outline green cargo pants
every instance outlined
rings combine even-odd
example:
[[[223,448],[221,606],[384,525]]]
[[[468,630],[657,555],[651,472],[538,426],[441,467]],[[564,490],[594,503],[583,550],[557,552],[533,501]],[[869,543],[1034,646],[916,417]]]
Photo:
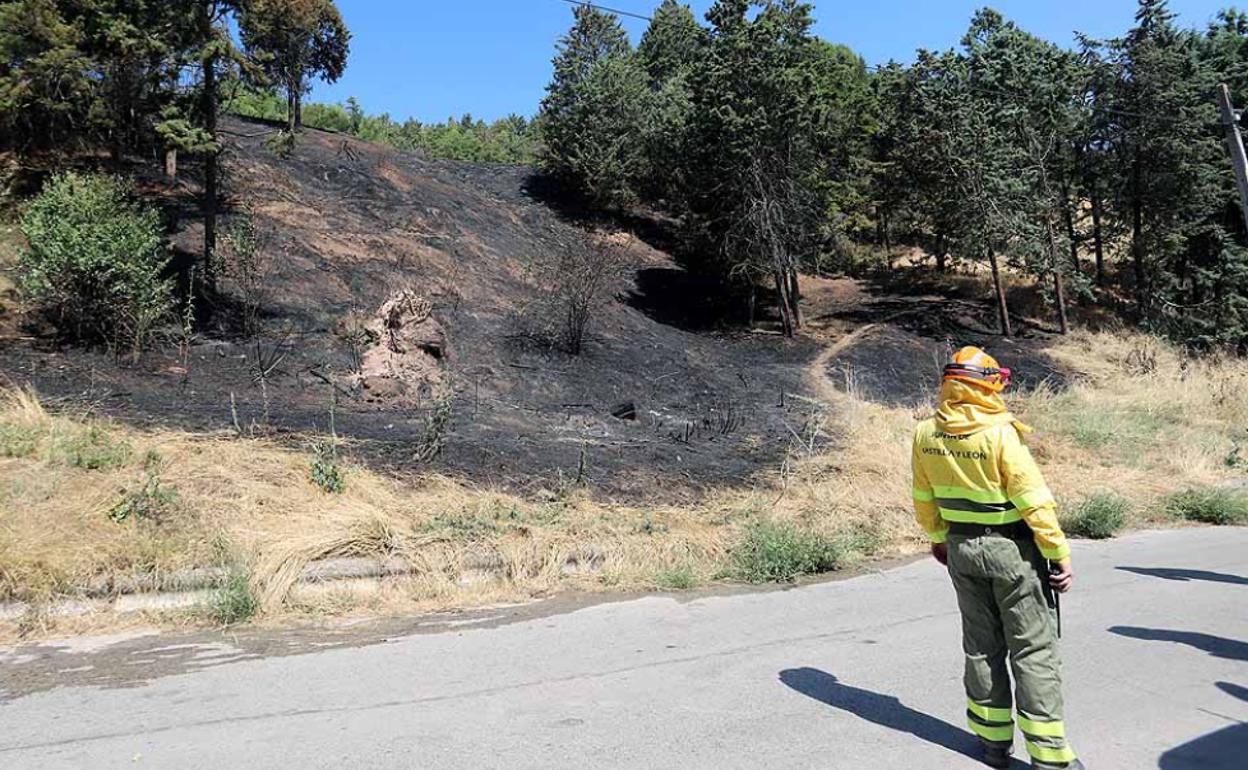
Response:
[[[1017,701],[1018,723],[1035,768],[1063,768],[1076,757],[1066,740],[1062,718],[1061,665],[1058,652],[1055,613],[1051,606],[1046,563],[1031,540],[1015,540],[996,533],[974,537],[950,535],[948,564],[962,617],[964,649],[966,657],[965,686],[968,696],[968,718],[971,729],[987,744],[1008,745],[1013,741],[1014,723],[1007,657],[1013,672]]]

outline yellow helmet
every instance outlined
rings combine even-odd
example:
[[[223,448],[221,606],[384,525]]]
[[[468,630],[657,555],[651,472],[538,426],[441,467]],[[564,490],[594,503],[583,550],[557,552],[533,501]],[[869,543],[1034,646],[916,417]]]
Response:
[[[1012,372],[1007,368],[1000,367],[997,361],[981,349],[973,346],[966,346],[954,353],[950,361],[944,368],[943,380],[958,380],[999,394],[1008,386]]]

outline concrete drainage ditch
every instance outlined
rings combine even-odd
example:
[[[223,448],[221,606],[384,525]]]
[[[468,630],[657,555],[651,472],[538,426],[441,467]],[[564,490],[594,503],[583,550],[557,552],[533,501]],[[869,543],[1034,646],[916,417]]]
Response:
[[[78,596],[55,601],[39,607],[39,611],[54,617],[78,616],[96,613],[125,613],[187,609],[209,605],[218,589],[228,581],[232,571],[225,567],[202,567],[161,574],[100,577],[84,587]],[[331,558],[311,562],[305,565],[289,596],[292,601],[307,601],[330,591],[348,591],[363,595],[379,590],[386,579],[409,576],[418,573],[409,563],[401,559]],[[506,567],[497,554],[477,554],[466,557],[457,577],[458,586],[467,587],[509,578]],[[600,571],[606,558],[593,550],[569,556],[559,568],[564,575],[581,575]],[[16,621],[36,607],[29,602],[0,602],[0,621]]]

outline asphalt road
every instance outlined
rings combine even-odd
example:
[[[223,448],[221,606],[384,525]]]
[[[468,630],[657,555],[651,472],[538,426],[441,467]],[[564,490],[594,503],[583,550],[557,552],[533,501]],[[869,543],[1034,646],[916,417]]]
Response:
[[[949,582],[936,564],[927,560],[883,572],[788,590],[688,598],[653,597],[602,604],[556,615],[529,610],[448,621],[384,640],[316,642],[316,636],[208,636],[79,641],[66,646],[0,650],[0,768],[639,768],[975,768],[974,742],[964,727],[958,619]],[[1248,763],[1248,530],[1206,529],[1133,535],[1110,543],[1077,545],[1078,584],[1064,605],[1068,730],[1075,747],[1092,770],[1244,770]]]

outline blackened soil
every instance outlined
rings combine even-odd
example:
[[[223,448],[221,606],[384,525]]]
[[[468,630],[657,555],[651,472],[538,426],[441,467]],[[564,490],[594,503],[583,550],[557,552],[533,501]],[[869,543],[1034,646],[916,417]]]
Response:
[[[532,271],[579,231],[527,192],[528,169],[436,162],[327,133],[307,131],[291,158],[278,158],[265,147],[266,126],[230,120],[226,156],[228,209],[252,210],[270,266],[261,338],[243,340],[229,310],[238,300],[237,286],[222,278],[216,308],[195,308],[207,320],[184,353],[178,328],[169,328],[165,343],[136,363],[58,343],[47,336],[11,335],[0,341],[0,368],[13,383],[31,382],[53,406],[91,411],[138,425],[208,431],[266,429],[299,445],[328,430],[334,401],[334,428],[356,460],[395,474],[440,471],[484,485],[538,494],[579,482],[607,499],[692,499],[711,486],[748,484],[754,474],[778,467],[803,407],[785,395],[804,392],[803,369],[819,351],[817,342],[739,331],[687,331],[689,309],[715,306],[714,288],[688,279],[665,255],[636,240],[628,255],[633,265],[592,325],[583,355],[574,357],[533,347],[517,339],[517,315],[533,298]],[[432,409],[428,392],[416,387],[398,399],[352,386],[353,349],[344,330],[350,313],[373,314],[391,295],[408,286],[434,303],[434,316],[446,331],[445,378],[454,387],[453,412],[442,455],[428,464],[414,459]],[[176,223],[175,244],[182,255],[195,255],[203,231],[193,208],[194,168],[184,163],[192,175],[176,189],[152,189]],[[624,401],[636,404],[636,420],[617,420],[610,412]]]
[[[352,460],[398,475],[437,471],[486,486],[542,496],[579,483],[605,501],[693,501],[711,487],[747,485],[778,468],[826,383],[853,380],[864,395],[891,404],[911,404],[929,397],[945,341],[999,348],[990,303],[972,298],[944,299],[921,289],[900,293],[857,281],[809,279],[804,287],[807,332],[786,341],[765,321],[753,331],[724,325],[721,319],[745,316],[729,288],[694,278],[654,246],[653,232],[637,230],[613,298],[593,319],[584,353],[574,358],[523,341],[518,319],[536,298],[533,276],[581,233],[573,218],[537,195],[529,169],[433,161],[328,133],[307,131],[290,158],[279,158],[265,147],[271,126],[227,120],[225,233],[237,212],[252,211],[267,264],[262,334],[250,340],[238,333],[239,286],[224,276],[214,303],[191,308],[199,324],[189,344],[175,323],[166,331],[163,343],[136,362],[60,343],[29,323],[0,326],[0,376],[10,384],[33,384],[54,408],[85,410],[140,426],[203,431],[261,430],[299,447],[331,430],[330,417]],[[416,460],[432,411],[431,389],[414,386],[399,394],[364,390],[351,380],[360,350],[351,341],[351,317],[370,318],[387,299],[407,288],[429,301],[446,338],[441,378],[454,391],[442,454],[428,463]],[[178,265],[193,266],[202,238],[194,164],[184,162],[185,180],[171,188],[149,168],[143,188],[170,216]],[[1031,382],[1056,372],[1038,350],[1044,331],[1019,321],[1027,339],[1006,346],[1001,357]],[[872,323],[825,364],[819,352]],[[636,419],[611,416],[628,403]],[[228,238],[223,238],[222,261],[229,260]]]

